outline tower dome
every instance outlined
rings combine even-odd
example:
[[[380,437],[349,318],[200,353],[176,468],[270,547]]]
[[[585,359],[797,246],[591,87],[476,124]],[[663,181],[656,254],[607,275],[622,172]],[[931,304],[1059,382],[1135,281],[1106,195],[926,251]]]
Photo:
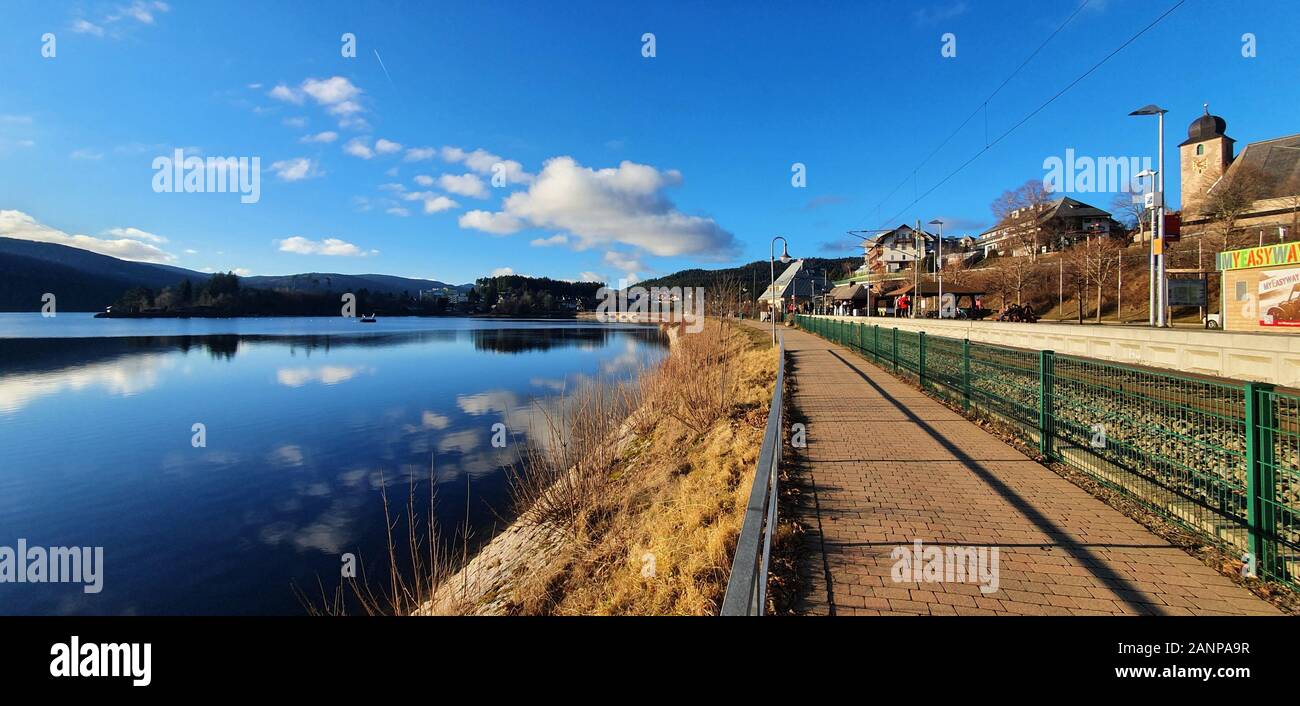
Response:
[[[1220,117],[1211,115],[1208,110],[1208,104],[1205,104],[1204,113],[1190,124],[1188,130],[1188,142],[1198,142],[1217,137],[1225,137],[1226,127],[1226,121]]]

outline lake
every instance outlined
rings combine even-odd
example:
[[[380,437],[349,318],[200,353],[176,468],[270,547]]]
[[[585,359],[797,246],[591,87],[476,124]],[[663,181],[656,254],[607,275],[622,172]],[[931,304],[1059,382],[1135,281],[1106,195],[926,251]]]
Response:
[[[0,546],[103,546],[102,592],[86,595],[79,584],[0,583],[0,614],[303,614],[292,584],[318,595],[318,577],[329,589],[338,583],[342,554],[355,553],[373,573],[386,565],[382,477],[397,513],[405,504],[409,480],[418,481],[416,498],[428,499],[430,473],[437,491],[437,515],[445,533],[458,531],[468,522],[476,542],[484,541],[511,516],[506,470],[540,420],[543,405],[585,380],[603,377],[626,378],[664,354],[665,342],[655,327],[576,321],[535,321],[445,318],[382,319],[373,325],[341,318],[95,320],[90,314],[63,314],[46,319],[37,314],[0,314]],[[494,424],[504,424],[509,440],[505,449],[491,444]],[[195,424],[202,424],[205,445],[196,447]]]

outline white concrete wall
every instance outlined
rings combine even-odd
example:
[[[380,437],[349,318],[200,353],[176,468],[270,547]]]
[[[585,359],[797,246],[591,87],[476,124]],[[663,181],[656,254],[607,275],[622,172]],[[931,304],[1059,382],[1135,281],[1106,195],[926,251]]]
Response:
[[[1240,333],[1194,329],[1153,329],[1126,326],[1061,324],[1041,322],[1035,324],[946,320],[908,319],[885,317],[828,317],[821,318],[869,324],[909,331],[923,331],[932,335],[1038,350],[1046,349],[1062,353],[1183,372],[1195,373],[1232,379],[1261,381],[1283,386],[1300,388],[1300,334]]]

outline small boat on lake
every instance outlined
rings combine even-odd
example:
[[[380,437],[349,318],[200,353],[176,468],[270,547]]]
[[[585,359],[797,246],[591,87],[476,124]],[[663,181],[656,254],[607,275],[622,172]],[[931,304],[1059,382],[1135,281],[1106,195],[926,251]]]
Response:
[[[363,316],[359,319],[361,323],[375,323],[377,319],[376,319],[375,315],[372,314],[368,316]]]

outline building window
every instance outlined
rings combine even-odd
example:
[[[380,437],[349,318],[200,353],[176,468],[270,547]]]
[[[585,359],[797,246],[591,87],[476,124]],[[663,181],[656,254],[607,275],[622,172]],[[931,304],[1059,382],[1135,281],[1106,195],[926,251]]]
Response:
[[[1203,144],[1201,145],[1197,145],[1196,150],[1196,154],[1199,156],[1204,154],[1204,146]]]

